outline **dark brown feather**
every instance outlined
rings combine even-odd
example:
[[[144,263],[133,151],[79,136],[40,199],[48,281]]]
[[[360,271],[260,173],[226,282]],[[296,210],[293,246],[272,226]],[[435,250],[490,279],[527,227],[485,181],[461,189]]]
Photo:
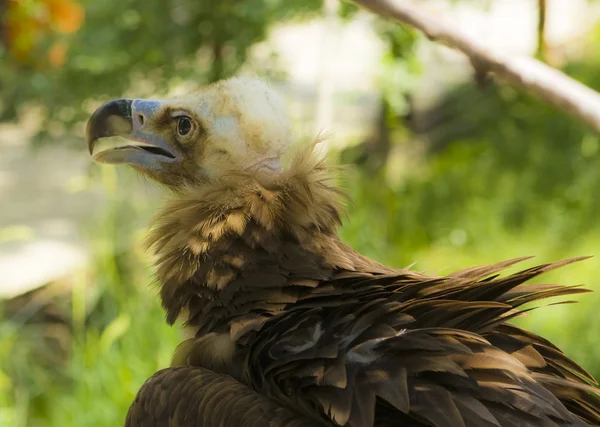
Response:
[[[223,375],[201,368],[188,366],[161,370],[151,377],[141,388],[129,409],[125,423],[125,427],[181,427],[185,426],[204,427],[308,427],[327,426],[327,423],[309,414],[299,414],[285,408],[277,402],[252,390],[227,375]]]

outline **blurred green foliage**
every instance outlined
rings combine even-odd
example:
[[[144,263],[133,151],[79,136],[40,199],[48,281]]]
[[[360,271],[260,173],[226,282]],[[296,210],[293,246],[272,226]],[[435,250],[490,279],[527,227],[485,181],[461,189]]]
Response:
[[[600,180],[600,138],[573,119],[507,86],[490,86],[483,91],[471,83],[458,87],[448,95],[437,119],[421,138],[413,138],[398,117],[409,113],[407,98],[420,65],[414,58],[415,32],[381,23],[380,34],[390,47],[382,59],[385,128],[393,128],[385,165],[376,173],[356,166],[343,181],[353,200],[341,237],[360,252],[396,267],[417,263],[414,268],[440,274],[470,266],[526,255],[538,255],[525,266],[572,256],[596,254],[600,243],[600,200],[595,196]],[[41,363],[45,351],[44,328],[24,324],[27,318],[19,317],[0,323],[0,425],[20,427],[121,426],[127,409],[142,382],[158,369],[167,366],[180,337],[178,329],[167,327],[152,284],[152,272],[139,240],[144,231],[132,218],[147,218],[157,201],[147,195],[122,190],[132,187],[133,173],[106,167],[99,173],[110,202],[87,224],[94,260],[89,269],[75,278],[67,302],[70,356],[65,364]],[[321,1],[161,1],[109,0],[102,2],[86,2],[86,23],[76,35],[69,35],[68,59],[63,67],[49,71],[26,64],[15,66],[5,51],[0,57],[0,98],[5,119],[14,116],[17,109],[30,103],[47,105],[48,118],[70,124],[84,118],[83,99],[120,96],[132,87],[140,87],[137,96],[190,78],[207,81],[233,73],[243,63],[248,47],[265,37],[269,25],[288,16],[315,12]],[[600,295],[586,294],[579,305],[548,306],[517,322],[551,339],[600,379],[600,318],[594,314]],[[573,285],[583,283],[596,288],[600,260],[592,259],[547,275],[539,279]],[[600,90],[600,60],[592,55],[567,65],[564,70],[576,79]],[[218,44],[222,44],[222,64],[210,65]]]
[[[359,250],[386,263],[400,267],[417,262],[416,268],[442,273],[475,264],[490,263],[517,256],[535,255],[538,262],[585,255],[597,255],[600,242],[600,200],[595,196],[600,180],[600,137],[578,121],[524,94],[505,86],[491,86],[481,91],[474,83],[455,88],[444,101],[443,112],[423,139],[403,138],[398,148],[399,155],[390,157],[387,165],[375,175],[358,171],[352,174],[348,186],[357,206],[352,208],[342,236]],[[600,296],[594,293],[583,296],[581,305],[548,307],[535,312],[527,319],[519,322],[550,338],[596,376],[600,378],[600,318],[595,312]],[[572,285],[583,283],[598,290],[597,272],[600,267],[600,260],[594,258],[541,278]],[[595,89],[600,91],[600,62],[594,55],[565,65],[564,72]],[[422,150],[414,150],[418,140]]]
[[[87,118],[88,111],[84,107],[87,99],[119,97],[134,86],[137,96],[164,93],[174,84],[191,79],[200,84],[232,75],[242,64],[250,47],[266,38],[269,26],[285,19],[301,19],[318,12],[321,0],[218,0],[102,0],[82,0],[85,10],[85,24],[76,32],[69,34],[49,30],[37,36],[42,40],[34,45],[27,61],[16,61],[7,37],[0,46],[0,121],[14,119],[21,107],[32,105],[45,107],[41,111],[48,120],[67,128]],[[21,9],[28,7],[29,18],[19,15],[13,18],[21,22],[50,12],[46,5],[59,0],[29,0],[19,3]],[[54,65],[43,61],[54,44],[60,41],[64,42],[66,59]],[[1,15],[0,23],[7,28],[13,13]],[[32,38],[37,34],[21,31]]]

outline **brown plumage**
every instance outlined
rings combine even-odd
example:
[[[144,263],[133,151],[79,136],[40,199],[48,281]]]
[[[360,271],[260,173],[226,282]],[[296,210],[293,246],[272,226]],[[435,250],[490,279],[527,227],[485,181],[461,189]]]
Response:
[[[147,242],[157,257],[157,277],[168,322],[184,321],[190,337],[177,348],[172,367],[159,372],[142,387],[127,416],[126,426],[270,426],[341,425],[353,427],[417,426],[571,426],[600,425],[600,402],[593,378],[548,341],[507,322],[524,311],[522,305],[547,298],[587,292],[584,288],[526,283],[534,277],[577,260],[542,265],[503,277],[498,273],[523,259],[460,271],[445,277],[430,276],[405,269],[393,269],[370,260],[343,244],[337,236],[345,196],[332,182],[333,169],[315,155],[311,146],[298,150],[285,168],[278,163],[290,145],[281,139],[290,129],[281,122],[280,105],[269,88],[250,79],[228,80],[182,99],[169,100],[148,108],[137,101],[122,100],[99,109],[87,127],[91,152],[96,139],[118,133],[136,141],[151,143],[154,148],[121,148],[96,155],[101,161],[126,162],[173,189],[175,197],[157,216]],[[186,158],[185,172],[173,178],[188,120],[192,120],[193,137],[185,141],[196,157]],[[111,130],[115,115],[133,121],[132,129]],[[140,134],[134,119],[141,113],[147,130]],[[219,146],[225,150],[212,158],[208,152]],[[171,114],[183,109],[186,119]]]

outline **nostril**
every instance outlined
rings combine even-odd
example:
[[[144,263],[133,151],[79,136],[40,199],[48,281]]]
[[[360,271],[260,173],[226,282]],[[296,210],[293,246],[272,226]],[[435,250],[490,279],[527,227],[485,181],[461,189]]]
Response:
[[[136,116],[137,121],[141,124],[139,125],[144,125],[145,121],[145,116],[143,114],[137,113]]]

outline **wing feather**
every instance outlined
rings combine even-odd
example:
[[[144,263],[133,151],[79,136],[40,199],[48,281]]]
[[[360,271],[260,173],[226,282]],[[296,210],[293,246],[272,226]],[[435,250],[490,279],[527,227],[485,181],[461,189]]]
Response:
[[[553,285],[532,285],[524,283],[542,273],[575,261],[571,260],[529,268],[505,277],[487,277],[521,260],[512,260],[493,266],[476,268],[444,278],[428,278],[403,270],[396,273],[360,274],[353,272],[339,275],[325,282],[318,296],[302,300],[266,321],[249,342],[250,350],[246,359],[246,371],[254,389],[278,398],[292,395],[304,405],[317,407],[336,424],[352,427],[373,427],[383,415],[382,425],[445,426],[578,426],[600,424],[600,403],[590,375],[546,340],[505,322],[524,311],[520,305],[551,297],[582,293],[582,288]]]
[[[311,414],[303,414],[290,410],[277,402],[257,393],[229,376],[218,374],[203,368],[187,366],[163,369],[148,379],[139,391],[126,416],[125,427],[300,427],[327,426],[328,424]]]

